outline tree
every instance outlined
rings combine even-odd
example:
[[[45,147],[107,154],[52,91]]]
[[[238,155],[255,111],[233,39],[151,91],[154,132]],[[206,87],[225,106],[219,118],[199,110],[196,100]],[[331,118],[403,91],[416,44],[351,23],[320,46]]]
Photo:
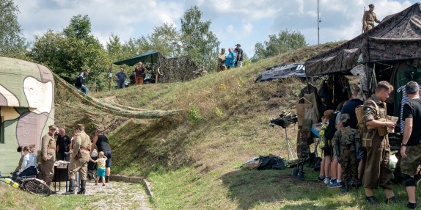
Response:
[[[17,15],[19,11],[17,7],[12,0],[0,0],[0,55],[4,55],[8,56],[13,57],[23,58],[25,54],[27,45],[25,40],[22,36],[22,30],[20,25],[17,19]]]
[[[52,31],[48,31],[42,36],[35,37],[34,47],[31,50],[30,54],[33,59],[46,65],[54,72],[68,81],[68,82],[73,83],[79,73],[86,68],[90,69],[90,75],[87,79],[88,86],[95,84],[100,87],[104,87],[110,62],[110,58],[98,40],[94,36],[90,34],[91,30],[91,24],[88,16],[83,16],[79,15],[72,18],[68,27],[67,27],[61,32],[56,33]]]
[[[296,49],[302,47],[307,46],[304,36],[299,32],[292,32],[288,30],[280,31],[277,35],[275,34],[269,35],[269,40],[264,42],[263,44],[259,42],[255,44],[255,54],[252,59],[253,62],[257,61],[261,59],[270,57],[284,53],[290,50]]]
[[[217,40],[216,36],[210,29],[211,21],[201,21],[202,14],[197,6],[193,6],[185,12],[183,17],[181,20],[181,35],[183,55],[184,54],[190,55],[197,65],[204,65],[211,70],[215,70],[217,65],[217,59],[218,50],[220,42]]]
[[[163,25],[158,27],[154,27],[154,31],[153,32],[148,38],[152,48],[160,52],[162,55],[167,56],[171,56],[176,57],[180,55],[181,53],[181,44],[180,35],[178,31],[177,33],[175,26],[171,24],[164,23]]]

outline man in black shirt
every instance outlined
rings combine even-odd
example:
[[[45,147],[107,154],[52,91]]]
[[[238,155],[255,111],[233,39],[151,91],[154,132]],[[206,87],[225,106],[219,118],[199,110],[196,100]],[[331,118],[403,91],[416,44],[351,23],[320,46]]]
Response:
[[[64,160],[69,161],[69,159],[70,159],[68,154],[71,140],[69,136],[65,134],[65,129],[61,127],[59,129],[59,133],[57,137],[56,145],[57,155],[57,160]]]
[[[407,207],[411,209],[416,209],[415,189],[416,191],[416,180],[414,177],[417,173],[417,169],[419,165],[421,158],[421,129],[418,128],[421,126],[421,100],[419,97],[419,86],[415,81],[411,81],[406,84],[405,90],[408,97],[410,99],[408,103],[404,104],[402,117],[405,121],[405,125],[403,138],[400,152],[402,157],[401,164],[401,170],[405,177],[405,183],[406,189],[408,196],[408,202]]]
[[[243,62],[243,49],[242,51],[241,46],[242,45],[238,44],[236,46],[237,53],[237,57],[236,61],[237,61],[236,67],[240,68],[241,66],[242,68]]]
[[[85,85],[85,78],[88,74],[89,73],[88,69],[84,69],[82,73],[78,75],[78,76],[75,83],[75,87],[80,90],[84,93],[87,94],[88,92],[88,90],[86,86]]]

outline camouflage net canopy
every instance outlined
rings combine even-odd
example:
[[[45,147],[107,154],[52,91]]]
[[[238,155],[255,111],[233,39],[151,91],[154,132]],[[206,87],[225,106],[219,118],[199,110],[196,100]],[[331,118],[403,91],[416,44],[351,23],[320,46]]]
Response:
[[[198,70],[198,68],[194,61],[189,57],[191,56],[185,56],[177,58],[166,58],[162,56],[159,56],[159,60],[160,72],[164,75],[159,75],[158,80],[158,82],[162,83],[181,82],[188,81],[194,78],[194,76],[193,72]]]
[[[150,74],[151,80],[154,81],[157,79],[159,83],[164,83],[181,82],[188,81],[194,78],[194,74],[193,72],[198,70],[198,67],[190,56],[184,56],[176,58],[174,57],[165,57],[159,52],[154,50],[150,50],[146,52],[124,60],[114,62],[113,64],[118,65],[123,65],[134,66],[133,71],[138,62],[143,62],[147,70],[147,74]],[[159,75],[158,72],[158,67],[159,69]]]

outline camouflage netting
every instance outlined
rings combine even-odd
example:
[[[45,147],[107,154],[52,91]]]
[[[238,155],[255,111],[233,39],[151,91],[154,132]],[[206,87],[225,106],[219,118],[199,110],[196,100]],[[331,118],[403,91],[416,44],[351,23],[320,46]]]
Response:
[[[117,116],[125,117],[130,118],[145,119],[149,119],[160,118],[166,116],[173,115],[180,112],[182,110],[170,110],[166,111],[162,110],[148,110],[132,108],[127,108],[120,106],[103,103],[97,99],[90,96],[84,94],[55,74],[54,75],[54,79],[56,83],[56,103],[65,102],[69,102],[74,105],[81,104],[87,105],[95,108],[107,113]]]
[[[165,58],[161,56],[160,55],[159,60],[160,72],[164,74],[163,75],[159,75],[158,80],[159,84],[160,83],[181,82],[190,80],[194,78],[194,76],[193,71],[197,71],[198,69],[197,65],[194,62],[189,56],[185,56],[177,58]]]

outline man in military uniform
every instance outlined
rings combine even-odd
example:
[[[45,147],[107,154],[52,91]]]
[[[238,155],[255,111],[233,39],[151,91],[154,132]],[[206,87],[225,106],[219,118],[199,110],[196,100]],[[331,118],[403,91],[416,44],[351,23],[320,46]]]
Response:
[[[41,168],[42,178],[46,183],[46,184],[50,186],[54,176],[54,166],[56,150],[56,141],[54,138],[57,128],[55,125],[50,125],[49,128],[49,132],[42,137],[41,153],[42,157],[42,163]]]
[[[363,185],[365,189],[366,199],[370,204],[375,205],[379,204],[373,196],[373,189],[379,186],[384,189],[386,196],[386,203],[393,202],[398,202],[393,193],[391,178],[392,172],[389,166],[389,160],[390,146],[387,131],[387,127],[394,128],[396,124],[386,120],[387,116],[387,108],[385,102],[394,88],[386,81],[382,81],[377,84],[375,92],[363,105],[363,121],[367,128],[366,134],[371,134],[372,143],[371,147],[366,147],[367,155],[363,181]]]
[[[369,10],[364,12],[363,18],[362,23],[363,21],[363,31],[364,33],[373,28],[374,26],[374,22],[378,23],[382,22],[381,21],[377,19],[376,14],[374,11],[374,5],[372,4],[369,5]]]
[[[80,190],[77,194],[85,194],[86,187],[87,171],[87,166],[90,159],[90,155],[91,141],[89,136],[85,133],[83,124],[78,124],[75,130],[74,142],[73,147],[73,151],[71,155],[69,167],[69,181],[70,179],[69,187],[69,191],[64,194],[74,194],[75,186],[76,172],[79,172],[81,181],[80,185]],[[78,155],[79,151],[81,155],[79,159]]]

